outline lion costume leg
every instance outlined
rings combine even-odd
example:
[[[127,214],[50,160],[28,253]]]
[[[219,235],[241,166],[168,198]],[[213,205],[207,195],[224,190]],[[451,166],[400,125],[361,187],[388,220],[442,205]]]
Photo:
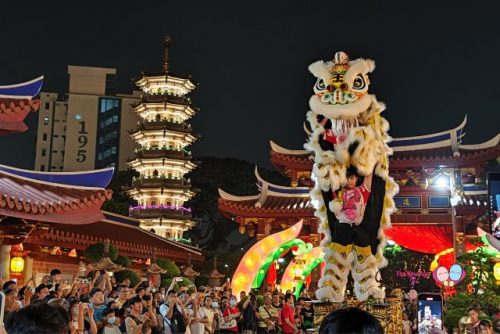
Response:
[[[336,302],[343,302],[348,276],[351,269],[355,254],[353,251],[353,244],[343,245],[333,242],[331,242],[326,245],[325,252],[325,266],[323,275],[318,283],[319,289],[315,292],[318,299],[329,299]]]
[[[372,254],[370,246],[365,246],[363,247],[354,245],[354,250],[356,254],[356,259],[353,266],[352,273],[354,281],[354,291],[358,300],[365,301],[371,296],[377,299],[381,299],[385,298],[385,292],[381,288],[379,284],[376,280],[376,275],[378,271],[377,261],[374,255]]]

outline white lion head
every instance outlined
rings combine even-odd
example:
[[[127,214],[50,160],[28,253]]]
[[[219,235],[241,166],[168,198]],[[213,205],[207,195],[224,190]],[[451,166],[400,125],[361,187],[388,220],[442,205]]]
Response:
[[[362,112],[367,110],[375,99],[373,95],[368,94],[369,82],[368,73],[372,72],[375,67],[374,61],[367,59],[357,59],[350,62],[348,55],[341,51],[336,53],[334,59],[328,62],[318,61],[310,65],[309,69],[312,74],[317,77],[317,81],[314,90],[315,95],[312,96],[309,102],[311,110],[317,114],[322,115],[330,119],[349,120],[357,118]]]

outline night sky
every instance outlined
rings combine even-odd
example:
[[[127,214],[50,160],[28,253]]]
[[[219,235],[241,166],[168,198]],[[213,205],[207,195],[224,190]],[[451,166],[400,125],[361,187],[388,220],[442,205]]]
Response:
[[[194,155],[231,156],[269,167],[269,139],[289,148],[300,149],[305,139],[302,125],[315,80],[306,67],[317,59],[329,60],[338,49],[348,52],[352,58],[363,57],[375,59],[377,67],[371,78],[371,92],[388,105],[384,115],[391,124],[391,135],[395,137],[418,135],[455,128],[468,114],[465,143],[480,143],[499,133],[500,115],[499,107],[500,49],[498,10],[491,1],[327,1],[101,1],[70,2],[48,1],[2,1],[0,12],[0,85],[13,84],[45,74],[44,91],[67,91],[66,65],[70,64],[118,68],[118,92],[130,93],[133,87],[130,79],[142,71],[152,72],[161,70],[163,35],[168,32],[172,36],[171,69],[173,73],[189,74],[201,85],[191,98],[201,111],[192,121],[193,127],[202,137],[193,147]],[[0,163],[33,169],[37,113],[28,118],[30,132],[0,138]]]

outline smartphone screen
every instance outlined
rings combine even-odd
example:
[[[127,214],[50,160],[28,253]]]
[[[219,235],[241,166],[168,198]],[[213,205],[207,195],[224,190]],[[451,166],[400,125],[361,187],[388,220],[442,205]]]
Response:
[[[421,334],[431,333],[432,329],[442,329],[442,298],[440,294],[419,294],[417,299],[418,305],[418,333]]]
[[[4,322],[5,304],[5,294],[2,292],[0,292],[0,323],[3,324]]]

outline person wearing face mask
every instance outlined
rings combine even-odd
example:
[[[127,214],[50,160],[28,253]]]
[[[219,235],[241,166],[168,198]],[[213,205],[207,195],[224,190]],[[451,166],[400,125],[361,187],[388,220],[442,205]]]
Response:
[[[212,334],[214,331],[214,321],[216,313],[215,312],[212,308],[212,298],[209,296],[205,296],[203,300],[202,306],[200,308],[201,312],[206,316],[206,319],[204,331],[205,334]]]
[[[238,326],[237,321],[241,318],[241,314],[237,306],[237,301],[236,296],[232,295],[229,301],[229,304],[224,307],[223,312],[223,322],[221,322],[219,326],[220,330],[220,333],[225,334],[231,334],[238,333]]]
[[[212,298],[212,303],[210,305],[210,310],[214,313],[214,317],[212,325],[212,332],[214,333],[218,333],[219,331],[219,325],[222,320],[223,322],[223,314],[221,310],[221,304],[220,304],[218,299],[214,298],[213,300]]]
[[[117,318],[115,312],[115,310],[111,308],[106,308],[102,313],[102,321],[105,326],[104,325],[102,334],[121,334],[121,332],[119,328],[116,324],[117,322]]]

